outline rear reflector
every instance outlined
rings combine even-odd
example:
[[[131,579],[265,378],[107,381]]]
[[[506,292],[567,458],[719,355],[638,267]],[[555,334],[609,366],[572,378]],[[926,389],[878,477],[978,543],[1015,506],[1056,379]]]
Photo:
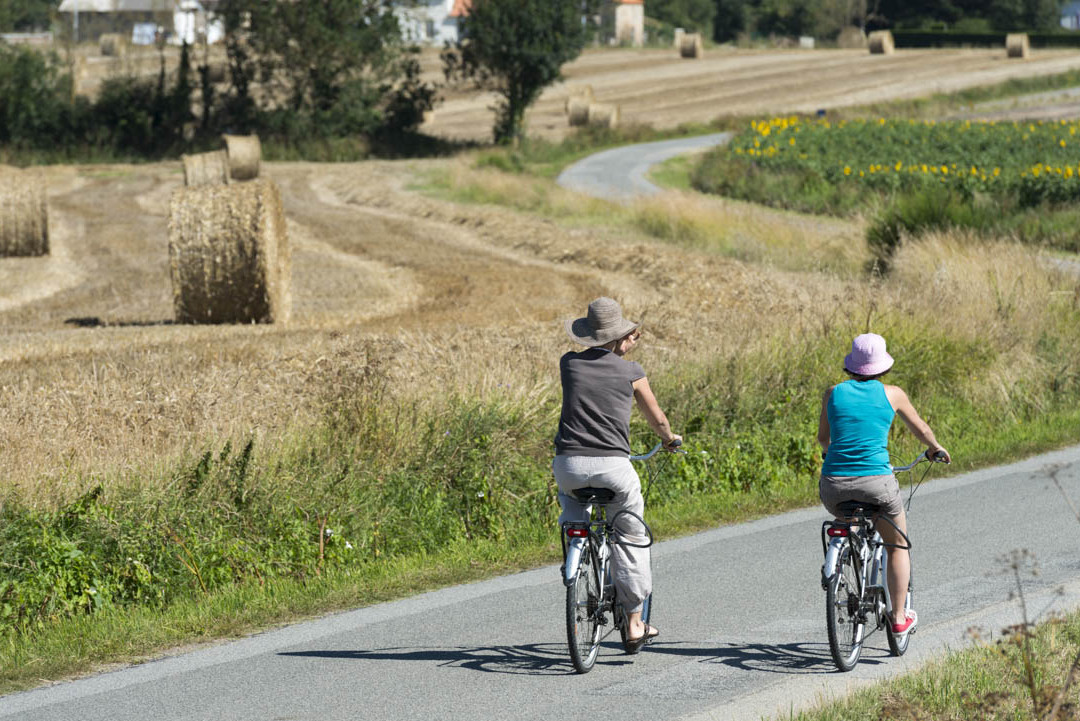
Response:
[[[847,537],[849,534],[849,529],[845,527],[831,527],[827,529],[827,535],[831,537]]]
[[[584,538],[588,536],[588,528],[571,528],[566,529],[567,536],[574,538]]]

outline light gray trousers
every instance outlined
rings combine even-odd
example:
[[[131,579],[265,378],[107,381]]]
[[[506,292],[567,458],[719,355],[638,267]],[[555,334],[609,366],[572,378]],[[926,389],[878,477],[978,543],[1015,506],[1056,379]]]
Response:
[[[639,478],[630,460],[624,457],[557,456],[553,462],[553,470],[559,492],[558,496],[562,510],[558,523],[589,520],[591,507],[582,503],[569,494],[573,490],[586,487],[608,488],[616,492],[614,500],[607,505],[607,518],[612,519],[623,509],[643,517],[644,505]],[[625,611],[629,613],[639,612],[652,589],[650,549],[613,545],[612,572],[617,593]],[[638,544],[648,543],[648,539],[641,522],[625,513],[615,523],[621,541]]]

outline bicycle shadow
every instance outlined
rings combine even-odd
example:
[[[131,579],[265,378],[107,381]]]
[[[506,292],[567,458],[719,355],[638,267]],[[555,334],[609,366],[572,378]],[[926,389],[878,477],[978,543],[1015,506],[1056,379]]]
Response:
[[[538,643],[524,645],[504,646],[408,647],[394,647],[366,650],[320,650],[280,652],[279,656],[368,661],[414,661],[434,663],[437,667],[454,667],[490,673],[543,676],[560,675],[573,675],[575,671],[568,656],[565,643]],[[622,655],[621,644],[603,643],[596,664],[604,666],[626,665],[632,661],[614,658],[614,654]]]
[[[656,642],[647,647],[649,652],[678,656],[701,657],[701,663],[721,664],[742,670],[784,674],[815,674],[838,673],[831,657],[827,643],[783,643],[779,644],[761,643],[729,643],[711,647],[692,647],[679,642]],[[888,651],[865,646],[859,664],[881,665]]]

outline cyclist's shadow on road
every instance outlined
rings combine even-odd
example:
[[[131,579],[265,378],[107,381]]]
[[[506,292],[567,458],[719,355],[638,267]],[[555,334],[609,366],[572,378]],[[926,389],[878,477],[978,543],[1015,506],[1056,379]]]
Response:
[[[788,674],[837,673],[827,643],[722,643],[715,646],[703,647],[692,646],[683,642],[657,643],[648,646],[648,652],[688,657],[700,657],[702,663],[713,663],[727,665],[741,670]],[[876,665],[882,663],[881,659],[888,655],[887,651],[879,653],[878,649],[865,647],[859,664]]]
[[[573,674],[574,670],[568,656],[565,643],[538,643],[526,645],[473,647],[467,646],[439,647],[396,647],[367,650],[321,650],[282,652],[277,655],[284,656],[367,661],[414,661],[431,662],[440,667],[457,667],[484,672],[532,675],[562,675]],[[601,665],[621,664],[625,661],[600,656],[597,663]]]
[[[510,646],[394,647],[365,650],[320,650],[281,652],[279,656],[366,661],[416,661],[433,663],[440,667],[455,667],[484,672],[525,675],[567,675],[575,673],[563,643],[538,643]],[[660,654],[684,657],[698,657],[702,663],[716,663],[747,671],[793,674],[831,673],[837,672],[825,643],[749,644],[731,643],[702,647],[683,642],[658,642],[646,646],[642,654]],[[633,663],[633,658],[622,654],[621,644],[603,643],[597,666],[619,666]],[[877,665],[888,655],[887,651],[865,647],[860,664]]]

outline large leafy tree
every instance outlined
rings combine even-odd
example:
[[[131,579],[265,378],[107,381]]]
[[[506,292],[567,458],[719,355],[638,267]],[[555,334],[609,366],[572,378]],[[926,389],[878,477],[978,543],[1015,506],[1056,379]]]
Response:
[[[0,32],[19,32],[48,29],[51,19],[51,14],[58,5],[57,0],[1,0],[0,5]]]
[[[258,110],[289,123],[291,132],[308,130],[322,134],[364,133],[391,127],[400,130],[414,128],[434,102],[434,90],[421,82],[416,50],[403,43],[393,1],[383,0],[222,0],[219,10],[225,19],[233,90],[232,103],[241,118]]]
[[[646,10],[649,16],[667,23],[676,27],[681,27],[690,32],[700,32],[710,36],[713,32],[713,23],[718,11],[717,0],[649,0],[646,5]]]
[[[560,78],[561,66],[579,55],[589,32],[584,20],[590,7],[580,0],[473,0],[468,16],[461,21],[459,41],[448,46],[442,54],[447,78],[471,79],[500,95],[494,129],[496,143],[516,142],[524,132],[524,116],[527,109],[539,96],[543,89]]]

